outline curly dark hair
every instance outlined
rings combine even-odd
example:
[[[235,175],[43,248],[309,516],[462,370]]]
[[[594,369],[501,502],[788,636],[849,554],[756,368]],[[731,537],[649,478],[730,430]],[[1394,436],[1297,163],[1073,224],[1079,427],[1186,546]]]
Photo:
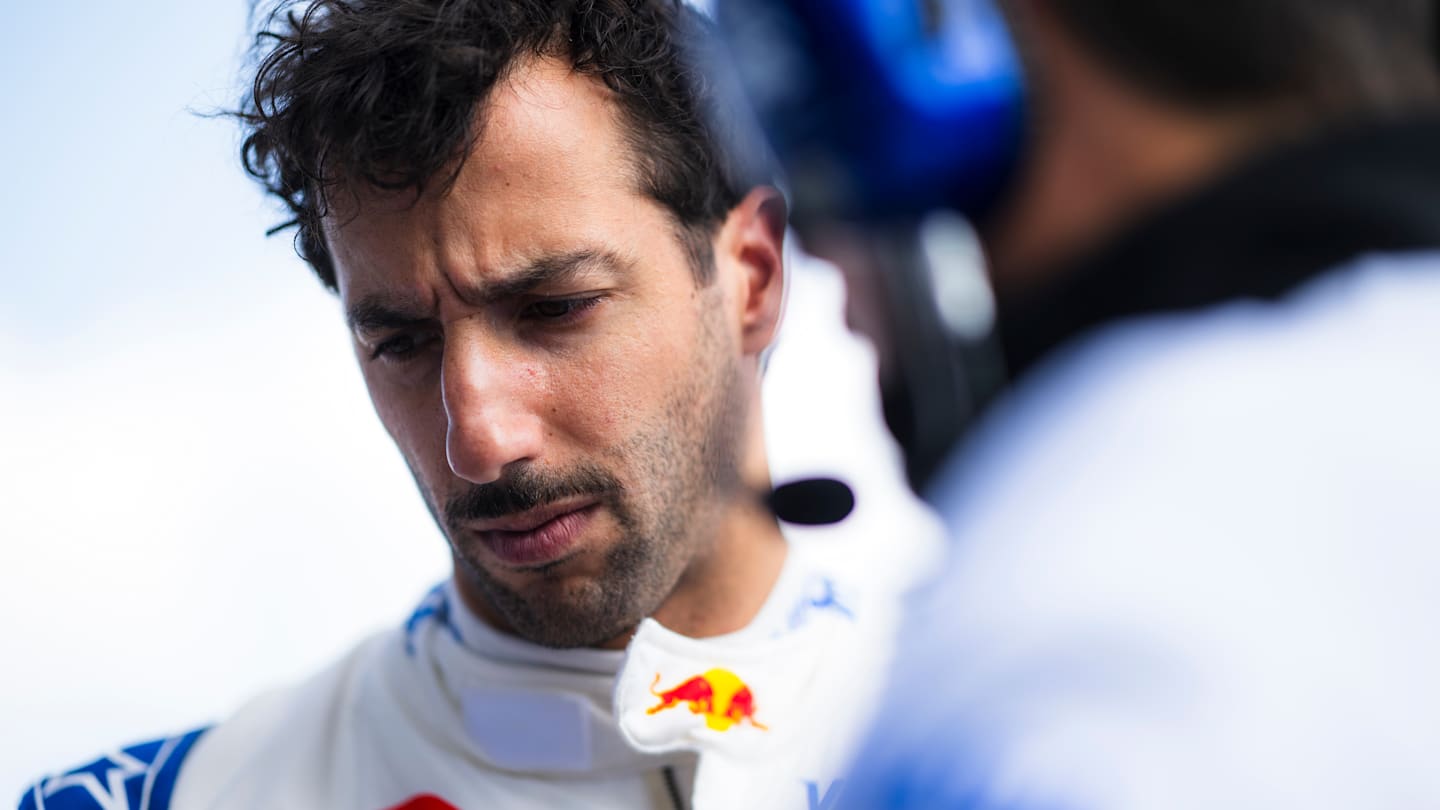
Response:
[[[414,191],[417,199],[430,188],[448,189],[478,139],[484,100],[512,63],[526,55],[567,58],[578,73],[599,79],[611,90],[621,112],[641,189],[671,213],[700,282],[708,281],[714,267],[710,241],[717,226],[752,187],[774,182],[762,141],[729,106],[735,104],[734,82],[727,79],[709,21],[679,0],[280,0],[265,14],[254,44],[253,83],[234,114],[246,129],[241,156],[245,170],[287,206],[293,217],[268,233],[296,227],[296,249],[328,288],[336,290],[335,269],[320,228],[335,191],[360,184],[384,190]]]

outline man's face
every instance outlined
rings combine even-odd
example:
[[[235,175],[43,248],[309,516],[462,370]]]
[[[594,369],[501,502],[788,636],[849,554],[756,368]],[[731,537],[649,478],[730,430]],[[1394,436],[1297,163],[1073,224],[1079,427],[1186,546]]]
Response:
[[[449,193],[414,198],[362,193],[357,210],[327,220],[326,231],[361,367],[379,416],[398,445],[456,557],[460,584],[487,618],[539,643],[555,646],[597,645],[621,635],[662,603],[688,568],[704,558],[722,510],[737,490],[740,445],[749,410],[732,290],[723,277],[701,286],[668,212],[639,193],[616,109],[601,85],[553,61],[520,64],[485,104],[480,140]]]

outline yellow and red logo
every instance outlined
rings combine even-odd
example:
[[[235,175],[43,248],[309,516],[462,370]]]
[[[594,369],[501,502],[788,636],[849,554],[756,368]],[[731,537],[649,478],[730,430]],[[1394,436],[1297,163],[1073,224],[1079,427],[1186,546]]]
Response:
[[[693,714],[703,715],[708,727],[717,731],[725,731],[745,721],[757,729],[768,730],[766,726],[755,720],[756,706],[754,696],[748,685],[731,671],[716,668],[691,678],[668,690],[656,691],[662,677],[658,672],[649,690],[660,702],[647,710],[647,714],[653,715],[685,703]]]

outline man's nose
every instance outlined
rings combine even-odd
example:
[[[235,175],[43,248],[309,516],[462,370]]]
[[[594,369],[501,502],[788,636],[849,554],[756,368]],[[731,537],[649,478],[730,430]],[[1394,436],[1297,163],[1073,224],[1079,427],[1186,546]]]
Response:
[[[477,340],[456,339],[447,342],[442,371],[442,396],[447,419],[446,449],[449,466],[457,476],[478,484],[493,482],[501,477],[505,468],[512,463],[538,458],[544,431],[543,424],[532,405],[534,394],[533,374],[522,362]]]

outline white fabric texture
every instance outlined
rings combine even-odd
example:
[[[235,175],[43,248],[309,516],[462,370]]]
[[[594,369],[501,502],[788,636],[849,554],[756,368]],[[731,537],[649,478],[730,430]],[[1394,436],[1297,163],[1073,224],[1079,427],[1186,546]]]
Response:
[[[882,674],[893,629],[894,606],[863,584],[836,579],[823,557],[792,545],[783,573],[761,613],[745,630],[704,641],[678,636],[648,619],[626,652],[545,649],[494,632],[464,611],[448,583],[429,596],[409,628],[381,634],[305,685],[259,699],[201,738],[181,771],[173,805],[178,810],[286,809],[385,810],[430,795],[458,808],[672,808],[661,768],[672,768],[687,806],[702,810],[729,808],[809,808],[811,794],[826,796],[865,722]],[[701,705],[682,700],[653,713],[663,690],[716,671],[705,685],[720,712],[733,705],[744,715],[730,725]]]
[[[1049,360],[997,411],[933,492],[957,544],[947,572],[908,616],[885,717],[870,746],[885,759],[866,765],[866,774],[902,774],[913,806],[1098,810],[1440,808],[1440,587],[1440,254],[1373,257],[1323,276],[1277,304],[1235,303],[1197,313],[1149,317],[1106,327]]]

